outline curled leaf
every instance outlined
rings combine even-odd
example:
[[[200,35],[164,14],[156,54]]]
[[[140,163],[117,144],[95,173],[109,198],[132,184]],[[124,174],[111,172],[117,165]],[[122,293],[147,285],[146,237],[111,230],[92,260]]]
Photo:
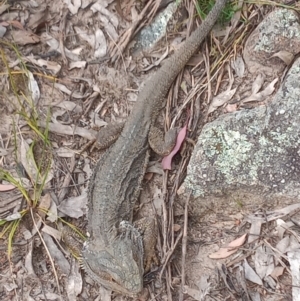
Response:
[[[237,251],[239,247],[243,245],[246,239],[247,234],[245,234],[240,237],[229,243],[227,247],[222,247],[216,252],[209,255],[210,258],[215,259],[221,259],[226,258],[233,254]]]
[[[280,51],[274,54],[272,57],[276,57],[280,58],[288,67],[290,65],[294,58],[294,54],[290,52],[283,50],[281,51]]]
[[[186,136],[187,128],[187,123],[179,132],[177,138],[176,143],[174,148],[170,154],[163,158],[162,162],[162,166],[164,170],[171,170],[171,165],[172,159],[174,156],[179,150]]]
[[[256,77],[256,78],[252,85],[252,95],[253,95],[259,92],[263,85],[265,81],[265,75],[261,73]]]
[[[279,78],[276,78],[262,91],[258,93],[254,94],[251,95],[243,100],[242,103],[245,103],[255,101],[261,101],[265,100],[265,98],[273,93],[275,89],[275,84],[277,83],[278,79]]]
[[[215,97],[213,99],[209,107],[207,115],[213,112],[219,107],[226,103],[227,102],[232,98],[235,93],[237,88],[235,88],[231,90],[227,90],[221,93]]]

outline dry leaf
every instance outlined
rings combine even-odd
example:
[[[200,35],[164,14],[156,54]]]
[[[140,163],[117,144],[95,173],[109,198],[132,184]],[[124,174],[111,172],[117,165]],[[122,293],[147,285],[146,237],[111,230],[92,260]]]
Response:
[[[181,230],[181,225],[177,224],[173,224],[175,225],[173,226],[174,232],[177,232]]]
[[[105,30],[108,34],[114,41],[118,40],[118,34],[116,30],[117,27],[118,29],[119,22],[117,17],[107,9],[105,7],[101,1],[98,1],[93,4],[90,8],[94,13],[98,11],[101,14],[98,14],[99,20],[103,23]]]
[[[22,217],[22,215],[18,212],[16,213],[14,213],[10,215],[3,219],[4,220],[9,221],[18,220],[16,219],[21,219]]]
[[[37,169],[36,163],[34,159],[34,154],[33,156],[32,148],[30,148],[27,142],[23,139],[21,141],[20,160],[28,175],[33,183],[35,183],[38,178],[39,180],[40,176],[40,175]]]
[[[293,251],[287,253],[288,257],[288,260],[290,264],[290,268],[292,276],[292,291],[293,301],[300,301],[300,279],[299,275],[300,265],[300,249]]]
[[[81,6],[81,0],[64,0],[64,2],[67,6],[70,12],[74,15],[76,15],[77,14],[79,9]]]
[[[185,94],[186,95],[188,95],[187,86],[187,85],[186,81],[182,81],[181,85],[180,86],[183,91]]]
[[[154,187],[153,198],[153,202],[155,209],[156,207],[156,212],[158,216],[161,216],[162,214],[163,203],[164,201],[162,190],[156,186]]]
[[[24,30],[12,30],[11,33],[13,40],[16,44],[20,45],[35,44],[39,42],[40,42],[40,37],[31,32]]]
[[[16,188],[14,185],[10,184],[0,184],[0,190],[1,192],[8,191],[12,190]]]
[[[271,276],[276,280],[277,280],[277,278],[283,274],[285,268],[281,266],[276,266],[270,275]]]
[[[290,221],[286,222],[280,218],[276,220],[277,227],[276,228],[278,237],[281,239],[283,238],[284,234],[285,233],[288,228],[289,230],[289,228],[294,226],[294,223]]]
[[[9,25],[6,26],[10,25],[13,26],[13,27],[18,29],[26,31],[25,30],[25,29],[21,23],[19,21],[15,20],[9,20],[5,22]],[[3,26],[5,26],[4,24]]]
[[[244,234],[244,235],[240,237],[229,243],[227,247],[222,247],[216,252],[209,255],[209,258],[216,259],[221,259],[226,258],[238,251],[238,248],[243,245],[246,239],[247,234]]]
[[[57,153],[58,157],[68,158],[72,158],[77,152],[75,152],[75,151],[65,147],[62,147],[56,150],[56,155]]]
[[[294,58],[294,54],[290,52],[283,50],[281,51],[280,51],[271,56],[272,57],[276,57],[280,58],[288,67],[291,64]]]
[[[275,87],[274,87],[278,80],[278,78],[276,78],[262,91],[258,93],[252,95],[248,97],[243,100],[242,99],[242,103],[245,103],[255,101],[261,101],[265,100],[265,98],[273,93],[275,89]]]
[[[34,104],[36,106],[40,97],[40,92],[39,87],[33,75],[30,71],[27,70],[27,74],[29,78],[28,85],[29,91],[31,92],[31,96]]]
[[[279,219],[299,209],[300,209],[300,203],[295,203],[297,204],[290,205],[283,208],[272,211],[262,212],[264,213],[257,212],[248,216],[245,217],[246,220],[250,223],[251,223],[254,221],[259,221],[263,223],[268,222]]]
[[[237,111],[238,106],[236,105],[238,104],[230,104],[226,105],[226,109],[225,107],[226,112],[231,113]]]
[[[47,33],[46,32],[42,34],[41,35],[41,39],[45,41],[50,48],[50,50],[48,51],[54,50],[60,53],[61,53],[60,48],[59,42]],[[65,53],[65,54],[70,60],[75,61],[79,61],[79,57],[78,56],[80,55],[82,48],[83,47],[79,47],[75,49],[71,49],[73,50],[71,51],[65,47],[64,49]]]
[[[81,99],[86,98],[86,95],[81,94],[75,91],[71,91],[64,85],[58,83],[54,83],[54,87],[70,96],[74,97],[72,98]]]
[[[50,255],[61,270],[64,274],[68,275],[70,271],[70,265],[69,263],[63,254],[58,248],[56,244],[53,240],[51,236],[45,233],[42,234],[43,238],[47,247],[48,252],[49,250]]]
[[[277,243],[276,248],[281,254],[285,254],[288,247],[290,243],[290,238],[288,235],[286,236]]]
[[[259,285],[263,285],[261,278],[260,278],[248,263],[246,259],[244,259],[244,263],[245,277],[248,280]]]
[[[75,258],[72,258],[71,261],[71,267],[70,272],[67,279],[67,284],[66,289],[69,301],[76,301],[77,299],[76,297],[81,293],[82,289],[82,283],[83,283],[79,265],[78,261],[75,260]]]
[[[71,62],[69,65],[69,70],[71,70],[75,68],[85,69],[84,68],[86,67],[87,63],[86,61],[77,61],[75,62]]]
[[[40,197],[39,205],[38,207],[38,211],[41,217],[44,219],[51,204],[51,197],[49,193],[48,193],[43,196]]]
[[[95,39],[94,50],[94,54],[95,58],[99,58],[104,57],[107,53],[107,44],[105,36],[101,29],[97,29],[95,33]]]
[[[155,162],[153,163],[155,164],[149,164],[146,171],[147,173],[158,174],[162,175],[164,174],[161,164],[157,161]]]
[[[47,123],[43,121],[39,121],[39,126],[49,129],[50,132],[54,132],[59,134],[74,135],[78,135],[85,138],[89,140],[95,140],[97,136],[97,132],[91,129],[82,128],[72,125],[63,125],[59,123]]]
[[[1,5],[0,3],[0,15],[6,11],[7,9],[11,7],[11,5],[7,3],[3,2],[2,3]]]
[[[42,59],[34,59],[33,57],[29,56],[22,58],[26,61],[46,69],[46,70],[50,71],[55,75],[59,73],[61,69],[61,66],[56,62],[46,60]]]
[[[40,230],[43,231],[43,232],[48,234],[57,240],[61,241],[61,232],[58,230],[49,226],[46,224],[44,224],[43,228]]]
[[[213,112],[219,107],[226,103],[227,102],[232,98],[235,93],[237,88],[235,88],[231,90],[227,90],[214,97],[209,107],[207,114],[209,114]]]
[[[79,105],[72,101],[65,100],[63,101],[59,101],[55,103],[51,104],[51,106],[59,107],[68,111],[70,111],[74,113],[78,114],[82,113],[82,106]]]
[[[58,210],[62,212],[66,215],[71,217],[78,218],[82,216],[86,213],[87,196],[87,192],[83,192],[80,196],[74,197],[69,198],[62,201],[60,205],[58,206]]]
[[[244,244],[247,234],[245,234],[240,237],[229,243],[228,246],[229,247],[234,248],[232,247],[236,248],[242,246]]]
[[[6,27],[5,27],[1,25],[0,26],[0,38],[3,38],[7,30]]]
[[[46,219],[51,222],[53,222],[57,221],[58,217],[57,206],[55,202],[53,200],[50,205],[50,207],[47,214],[47,218]]]
[[[257,248],[255,253],[254,256],[255,269],[260,278],[263,279],[267,276],[271,274],[271,273],[274,269],[274,262],[273,257],[271,254],[271,252],[268,247],[262,246],[261,246]]]
[[[300,249],[299,238],[297,234],[296,238],[294,235],[291,235],[290,238],[290,242],[289,246],[286,251],[288,252],[298,250]]]
[[[238,249],[226,248],[220,248],[218,251],[213,253],[209,255],[209,258],[214,259],[222,259],[226,258],[230,256],[236,252],[237,252]]]
[[[231,67],[235,70],[235,74],[236,73],[238,77],[242,78],[244,76],[245,70],[245,64],[243,59],[239,54],[234,61],[232,58],[231,63]]]
[[[253,95],[259,92],[263,85],[265,81],[265,74],[261,73],[256,77],[256,78],[252,85],[252,95]]]
[[[200,291],[189,287],[190,286],[185,285],[184,288],[184,294],[186,294],[192,297],[193,299],[201,301],[202,299],[203,301],[202,295]]]

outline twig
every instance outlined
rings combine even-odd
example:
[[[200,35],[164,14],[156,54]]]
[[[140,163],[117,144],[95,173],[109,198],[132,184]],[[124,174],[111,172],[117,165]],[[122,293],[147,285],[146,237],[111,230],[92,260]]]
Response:
[[[54,272],[54,276],[56,280],[58,292],[60,296],[61,301],[62,300],[61,291],[59,283],[58,276],[56,271],[54,262],[49,251],[47,246],[39,230],[35,221],[33,213],[32,208],[30,208],[31,217],[37,232],[43,244],[49,259]]]
[[[192,192],[190,192],[186,200],[185,204],[184,221],[184,225],[182,243],[182,266],[181,285],[181,289],[179,299],[179,301],[183,301],[183,290],[185,283],[185,261],[186,257],[187,241],[187,234],[188,216],[188,208],[189,202]]]
[[[124,50],[127,46],[130,40],[130,39],[133,35],[138,24],[144,17],[148,9],[152,2],[153,1],[148,1],[147,5],[144,8],[137,18],[132,24],[130,28],[123,34],[116,46],[112,51],[111,55],[112,57],[112,62],[115,62],[118,58],[118,54],[116,53],[122,54]]]
[[[66,23],[68,12],[68,10],[66,10],[63,15],[60,24],[60,30],[59,41],[61,54],[63,58],[64,63],[67,67],[68,65],[68,60],[65,53],[64,42],[65,33]]]
[[[160,275],[159,277],[162,278],[162,275],[168,262],[174,251],[181,238],[182,238],[183,232],[181,231],[176,240],[174,244],[174,247],[168,250],[168,252],[167,252],[165,260],[161,270]]]

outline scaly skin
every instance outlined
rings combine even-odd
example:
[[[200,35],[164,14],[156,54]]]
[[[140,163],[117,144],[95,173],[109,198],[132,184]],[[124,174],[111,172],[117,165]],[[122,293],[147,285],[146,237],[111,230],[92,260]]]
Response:
[[[115,143],[106,153],[96,166],[90,182],[89,193],[89,207],[88,220],[90,236],[82,251],[82,260],[84,269],[93,279],[107,288],[128,295],[135,295],[143,289],[143,278],[144,270],[143,265],[144,249],[141,233],[131,224],[134,204],[138,198],[140,187],[148,161],[149,153],[148,135],[151,127],[161,109],[163,100],[173,81],[209,33],[225,4],[227,0],[217,0],[216,4],[200,27],[187,39],[185,43],[174,55],[164,62],[162,67],[146,82],[120,136]]]

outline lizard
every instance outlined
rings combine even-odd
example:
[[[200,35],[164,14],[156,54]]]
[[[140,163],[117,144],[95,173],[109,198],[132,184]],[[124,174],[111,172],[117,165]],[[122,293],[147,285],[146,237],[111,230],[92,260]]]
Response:
[[[112,144],[95,166],[90,182],[88,192],[88,228],[89,236],[81,251],[81,263],[83,268],[91,278],[108,289],[125,295],[134,296],[141,292],[143,285],[144,266],[150,264],[143,259],[152,252],[153,244],[144,243],[140,226],[132,223],[133,208],[138,198],[142,180],[148,163],[151,140],[150,134],[155,125],[155,121],[162,107],[163,100],[175,78],[198,48],[204,39],[210,32],[227,0],[217,0],[215,5],[202,23],[186,40],[183,46],[176,51],[171,57],[167,59],[159,70],[146,81],[138,96],[137,100],[119,136],[113,145]],[[148,217],[142,224],[146,225],[146,232],[150,227],[151,221]]]

